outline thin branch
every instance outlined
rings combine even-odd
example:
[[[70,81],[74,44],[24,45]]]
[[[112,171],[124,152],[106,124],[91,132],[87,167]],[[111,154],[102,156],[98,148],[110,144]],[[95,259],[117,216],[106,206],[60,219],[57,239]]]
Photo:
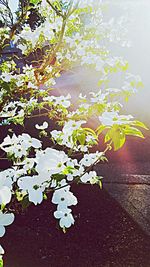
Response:
[[[39,73],[44,71],[44,70],[54,59],[56,55],[56,54],[60,47],[62,42],[65,31],[66,23],[66,19],[63,19],[62,26],[58,42],[55,47],[51,55],[50,53],[49,55],[42,64],[41,67],[36,69],[35,72],[35,77],[38,83],[38,84],[42,83],[42,82],[44,79],[40,81],[38,77],[38,75]]]
[[[12,38],[16,32],[17,28],[19,27],[21,23],[25,21],[28,10],[29,5],[28,3],[25,7],[21,6],[22,10],[21,16],[15,24],[14,23],[11,29],[10,35],[10,39],[12,39]]]
[[[57,15],[62,17],[63,19],[64,17],[64,15],[51,3],[50,0],[46,0],[46,1],[56,13]]]

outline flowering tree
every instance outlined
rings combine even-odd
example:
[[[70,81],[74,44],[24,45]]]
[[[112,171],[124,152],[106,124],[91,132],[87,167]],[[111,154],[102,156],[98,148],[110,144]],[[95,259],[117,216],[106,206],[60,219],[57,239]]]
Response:
[[[14,216],[10,208],[11,201],[15,199],[22,205],[29,203],[40,204],[50,192],[52,203],[56,204],[55,218],[59,220],[59,225],[64,231],[75,223],[72,213],[71,206],[76,205],[78,201],[71,191],[71,184],[77,183],[102,184],[101,179],[93,169],[96,164],[105,160],[107,151],[111,149],[118,150],[123,146],[128,135],[144,137],[139,128],[147,128],[144,124],[136,120],[130,115],[121,115],[122,100],[126,100],[142,86],[141,78],[128,72],[128,63],[120,57],[113,56],[107,48],[109,42],[119,42],[123,45],[129,45],[122,31],[122,21],[118,23],[112,20],[107,21],[103,20],[103,1],[83,0],[36,0],[20,1],[15,17],[10,8],[8,0],[0,0],[2,17],[1,21],[3,26],[0,30],[1,48],[1,54],[10,42],[22,51],[22,57],[27,58],[33,57],[29,64],[20,69],[14,56],[5,60],[1,55],[0,100],[0,107],[1,127],[9,125],[18,124],[22,125],[22,134],[18,135],[14,132],[8,134],[0,145],[3,156],[11,162],[11,167],[0,172],[0,238],[5,234],[5,227],[14,221]],[[80,94],[78,104],[73,106],[70,94],[57,96],[52,93],[58,77],[64,72],[70,71],[76,64],[91,69],[95,69],[99,74],[98,91],[90,92],[88,96]],[[35,118],[45,116],[47,120],[40,124],[35,123],[35,127],[39,133],[39,139],[26,133],[26,118]],[[108,85],[112,75],[117,72],[122,78],[122,85],[118,88],[113,88]],[[39,19],[31,28],[28,24],[32,9],[37,13]],[[103,135],[105,147],[104,151],[93,150],[99,142],[100,135]],[[42,149],[42,141],[45,137],[53,142],[53,146]],[[96,120],[98,126],[94,129],[88,126],[91,119]],[[52,119],[55,123],[56,128],[49,130],[49,124]],[[40,58],[36,56],[38,51],[42,52]],[[1,246],[0,254],[5,253]],[[3,261],[1,256],[1,266],[3,266]]]

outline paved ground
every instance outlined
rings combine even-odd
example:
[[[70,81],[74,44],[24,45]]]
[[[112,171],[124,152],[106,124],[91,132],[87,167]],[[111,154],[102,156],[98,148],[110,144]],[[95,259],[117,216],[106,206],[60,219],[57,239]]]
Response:
[[[104,177],[103,184],[104,187],[111,196],[124,208],[148,235],[150,235],[150,162],[141,163],[137,162],[138,163],[114,164],[109,164],[109,166],[101,166],[101,168],[97,168],[98,174],[103,173]],[[109,172],[109,177],[107,176]]]

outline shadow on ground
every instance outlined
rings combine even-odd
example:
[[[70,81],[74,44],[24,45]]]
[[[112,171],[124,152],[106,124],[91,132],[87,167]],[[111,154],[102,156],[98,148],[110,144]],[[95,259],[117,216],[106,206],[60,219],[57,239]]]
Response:
[[[55,220],[52,215],[55,208],[48,199],[38,207],[31,206],[25,215],[18,215],[14,224],[7,228],[7,232],[2,242],[6,251],[5,262],[5,267],[89,267],[150,267],[150,239],[148,236],[123,208],[121,208],[120,204],[104,190],[100,190],[98,186],[90,186],[86,185],[78,187],[76,185],[73,190],[79,200],[79,204],[74,209],[74,213],[76,220],[75,224],[65,235],[58,227]]]

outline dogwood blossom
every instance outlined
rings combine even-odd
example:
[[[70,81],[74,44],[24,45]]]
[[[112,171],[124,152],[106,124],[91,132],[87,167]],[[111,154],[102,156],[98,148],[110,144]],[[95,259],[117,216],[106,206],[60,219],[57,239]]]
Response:
[[[80,164],[87,167],[91,166],[97,159],[101,159],[100,158],[103,154],[103,152],[98,152],[98,151],[95,153],[85,154],[81,160],[80,159]]]
[[[66,96],[49,96],[42,99],[45,101],[53,102],[51,103],[55,106],[60,105],[66,108],[70,107],[71,103],[70,101],[71,97],[71,95],[69,94]]]
[[[54,217],[58,219],[59,219],[59,224],[61,228],[68,228],[72,225],[73,225],[75,221],[71,213],[71,209],[66,208],[64,209],[58,209],[58,210],[54,212]]]
[[[99,118],[100,122],[104,125],[109,126],[113,126],[115,124],[121,125],[124,124],[129,124],[131,119],[134,117],[130,115],[119,115],[117,111],[115,111],[107,112],[107,111],[103,113]]]
[[[69,207],[67,206],[77,205],[77,199],[73,194],[73,193],[69,191],[69,187],[67,187],[60,189],[56,190],[53,194],[52,201],[52,203],[57,204],[60,209],[63,209]]]
[[[80,180],[84,183],[90,182],[90,181],[96,177],[97,177],[97,175],[95,171],[90,171],[89,173],[85,173],[85,174],[81,176]]]
[[[42,153],[37,154],[36,161],[37,164],[35,168],[38,173],[45,176],[45,177],[49,177],[53,174],[59,173],[63,171],[66,167],[65,163],[68,161],[68,157],[65,153],[65,152],[50,148],[46,148]]]
[[[23,193],[28,193],[29,199],[29,201],[34,203],[36,205],[41,203],[43,199],[43,193],[45,189],[45,185],[44,187],[43,183],[45,179],[42,179],[44,178],[37,175],[35,176],[29,177],[31,176],[25,176],[18,179],[18,183],[17,181],[19,187]]]
[[[38,139],[34,138],[33,139],[30,135],[23,133],[23,134],[18,136],[18,138],[14,133],[11,139],[10,135],[9,137],[8,135],[1,144],[0,146],[5,152],[15,156],[17,159],[17,157],[20,158],[27,155],[28,153],[28,149],[32,147],[36,149],[40,148],[41,147],[41,143]]]

